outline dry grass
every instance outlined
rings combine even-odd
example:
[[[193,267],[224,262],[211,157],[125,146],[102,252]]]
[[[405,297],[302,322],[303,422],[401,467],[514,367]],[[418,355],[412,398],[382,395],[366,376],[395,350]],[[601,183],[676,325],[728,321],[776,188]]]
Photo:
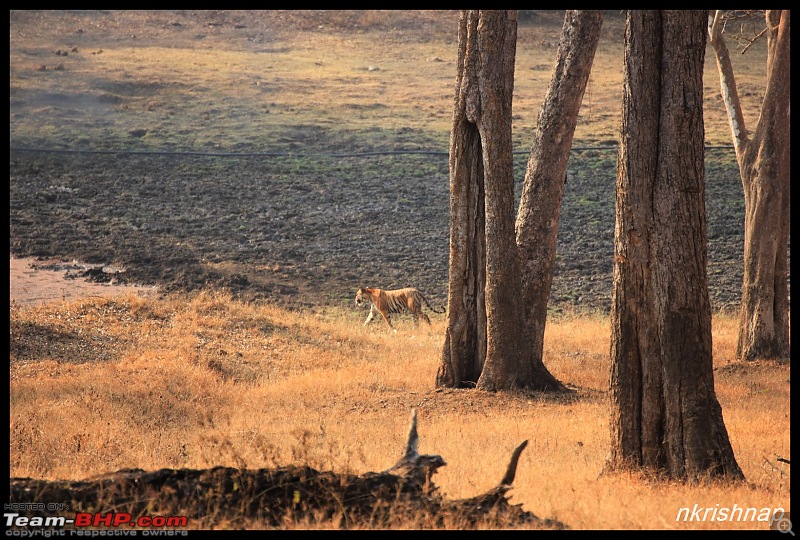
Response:
[[[400,456],[410,407],[419,409],[421,452],[441,454],[448,463],[435,478],[447,498],[462,498],[488,490],[500,480],[512,449],[525,438],[531,441],[521,460],[511,499],[541,517],[558,519],[573,528],[767,528],[763,523],[676,523],[678,509],[689,506],[789,507],[789,466],[772,469],[775,455],[789,456],[789,366],[770,363],[743,365],[732,362],[736,320],[720,315],[714,319],[716,386],[735,453],[748,481],[743,484],[680,485],[627,475],[599,476],[608,452],[608,320],[599,316],[560,316],[548,324],[545,363],[559,379],[578,390],[573,400],[433,389],[444,329],[444,316],[435,316],[431,329],[401,318],[396,335],[381,325],[361,326],[365,312],[353,310],[289,312],[271,306],[240,303],[222,294],[204,293],[189,297],[145,299],[130,295],[110,300],[94,299],[11,309],[10,476],[78,479],[123,468],[201,468],[219,465],[252,468],[301,463],[334,471],[360,473],[387,469]]]

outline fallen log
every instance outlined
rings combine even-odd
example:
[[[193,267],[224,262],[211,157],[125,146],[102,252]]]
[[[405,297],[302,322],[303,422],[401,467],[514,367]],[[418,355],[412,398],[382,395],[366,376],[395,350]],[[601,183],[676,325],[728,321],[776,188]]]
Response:
[[[126,469],[82,481],[54,481],[26,478],[10,478],[10,503],[35,503],[35,516],[64,516],[65,512],[48,509],[66,507],[71,512],[128,514],[134,518],[151,515],[188,517],[190,528],[282,528],[294,525],[307,526],[328,522],[340,528],[473,528],[477,526],[496,528],[567,528],[555,520],[541,519],[517,505],[510,504],[505,494],[511,489],[520,455],[528,441],[516,447],[500,484],[488,492],[468,499],[448,500],[441,497],[431,478],[437,469],[446,464],[442,456],[418,454],[417,412],[413,409],[407,442],[400,460],[387,471],[355,475],[321,471],[305,466],[293,466],[255,470],[220,467],[208,469],[165,469],[149,472],[139,469]]]

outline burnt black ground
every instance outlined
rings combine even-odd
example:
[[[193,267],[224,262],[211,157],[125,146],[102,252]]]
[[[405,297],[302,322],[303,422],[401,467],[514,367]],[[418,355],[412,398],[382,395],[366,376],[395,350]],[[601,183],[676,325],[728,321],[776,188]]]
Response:
[[[189,291],[204,288],[225,288],[247,299],[270,299],[292,307],[328,304],[349,305],[358,286],[419,287],[435,304],[444,305],[447,296],[449,195],[447,156],[377,156],[353,158],[213,157],[107,154],[59,154],[10,151],[10,252],[16,256],[58,257],[90,263],[116,264],[125,268],[121,281],[160,286],[163,291]],[[608,311],[611,297],[616,151],[594,150],[573,152],[561,214],[557,262],[551,299],[553,311]],[[710,150],[707,156],[708,276],[712,306],[717,309],[735,309],[741,292],[744,210],[741,185],[731,150]],[[517,156],[517,178],[522,179],[526,156]]]

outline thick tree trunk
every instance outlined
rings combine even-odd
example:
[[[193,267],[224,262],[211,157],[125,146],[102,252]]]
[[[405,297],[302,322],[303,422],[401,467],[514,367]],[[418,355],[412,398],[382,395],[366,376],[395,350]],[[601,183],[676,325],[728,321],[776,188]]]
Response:
[[[603,17],[602,11],[583,11],[567,10],[554,69],[534,132],[516,223],[516,239],[522,266],[522,285],[528,337],[533,357],[541,362],[547,313],[555,263],[559,217],[566,178],[567,164],[582,100],[599,40]]]
[[[790,218],[790,11],[767,11],[767,84],[760,117],[751,140],[747,135],[729,54],[721,31],[720,12],[715,17],[709,31],[717,62],[723,99],[727,109],[744,191],[745,219],[744,274],[740,309],[740,325],[736,354],[737,358],[748,360],[763,358],[788,359],[790,351],[789,336],[788,248]]]
[[[436,387],[474,387],[482,371],[486,355],[485,272],[485,225],[483,178],[480,139],[475,128],[467,125],[458,130],[454,130],[451,145],[460,148],[460,162],[451,163],[450,246],[449,290],[445,342],[436,380]]]
[[[611,358],[612,433],[611,469],[642,469],[683,480],[705,475],[743,478],[733,454],[714,389],[711,338],[711,316],[706,277],[706,232],[704,183],[703,70],[706,11],[631,11],[627,16],[622,137],[618,164]]]
[[[483,152],[486,224],[486,362],[476,387],[490,391],[522,388],[531,380],[531,366],[525,348],[519,346],[524,326],[522,303],[519,294],[520,276],[513,221],[514,210],[512,138],[512,106],[517,23],[515,11],[509,12],[481,12],[478,24],[478,70],[477,89],[466,109],[475,111],[475,121],[481,136]]]

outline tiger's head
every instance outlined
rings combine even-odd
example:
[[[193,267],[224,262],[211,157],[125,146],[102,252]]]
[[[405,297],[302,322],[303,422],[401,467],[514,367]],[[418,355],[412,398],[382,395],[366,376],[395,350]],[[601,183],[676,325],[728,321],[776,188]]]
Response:
[[[366,294],[363,288],[359,288],[356,294],[355,299],[355,304],[360,307],[361,306],[365,303],[366,299],[365,298],[365,294]]]

